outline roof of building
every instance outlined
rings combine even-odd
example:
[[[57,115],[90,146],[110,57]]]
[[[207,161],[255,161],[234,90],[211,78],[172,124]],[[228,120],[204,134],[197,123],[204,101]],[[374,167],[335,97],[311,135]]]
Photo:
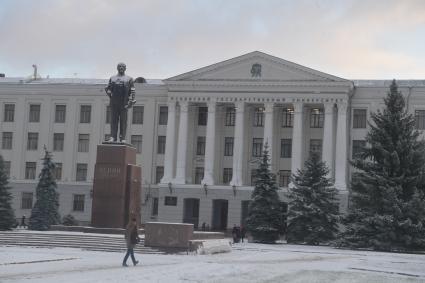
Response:
[[[108,79],[95,79],[73,78],[43,78],[35,80],[28,77],[0,77],[0,83],[11,84],[70,84],[93,85],[104,85],[108,83]],[[389,87],[392,81],[393,80],[352,80],[356,87]],[[425,80],[397,80],[397,84],[402,87],[425,87]],[[159,79],[146,79],[146,83],[150,85],[162,85],[164,84],[163,80]]]
[[[43,78],[35,80],[27,77],[5,77],[0,79],[0,83],[17,84],[80,84],[84,85],[88,84],[99,85],[104,85],[108,83],[109,79],[94,79],[72,78]],[[162,80],[158,79],[146,79],[146,83],[152,85],[161,85],[163,84]]]

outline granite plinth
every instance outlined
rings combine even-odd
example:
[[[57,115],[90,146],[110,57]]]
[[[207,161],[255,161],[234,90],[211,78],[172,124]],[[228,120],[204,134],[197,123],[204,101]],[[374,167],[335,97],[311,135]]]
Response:
[[[149,222],[145,224],[145,240],[144,245],[154,247],[188,248],[189,242],[193,237],[193,224],[177,223],[153,222]]]
[[[130,214],[134,215],[140,224],[140,215],[141,177],[141,168],[135,165],[136,157],[136,152],[135,148],[124,144],[103,144],[97,146],[97,157],[96,161],[93,188],[92,217],[91,226],[99,228],[124,228],[127,224]]]

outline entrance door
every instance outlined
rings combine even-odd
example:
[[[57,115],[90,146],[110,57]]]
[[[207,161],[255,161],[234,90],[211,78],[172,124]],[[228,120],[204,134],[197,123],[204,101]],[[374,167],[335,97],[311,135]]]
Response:
[[[193,224],[195,229],[198,228],[199,214],[199,204],[200,200],[199,199],[191,198],[185,198],[184,201],[183,223],[189,223]]]
[[[226,230],[227,228],[228,208],[228,201],[223,199],[215,199],[217,200],[213,200],[213,208],[212,229],[215,230]]]

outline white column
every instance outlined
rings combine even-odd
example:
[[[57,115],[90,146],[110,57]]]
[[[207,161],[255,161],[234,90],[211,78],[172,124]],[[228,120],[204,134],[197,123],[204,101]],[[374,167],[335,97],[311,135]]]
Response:
[[[337,189],[342,190],[346,190],[347,186],[346,184],[347,178],[347,102],[337,103],[338,110],[337,127],[336,157],[335,164],[335,185]]]
[[[166,136],[166,144],[164,160],[164,175],[162,179],[161,178],[161,183],[168,183],[172,181],[174,172],[174,161],[175,151],[174,153],[175,145],[175,136],[176,130],[175,132],[176,118],[176,102],[168,102],[168,118]]]
[[[236,110],[236,119],[234,139],[233,164],[233,172],[232,179],[230,183],[231,186],[243,186],[243,164],[244,142],[244,114],[245,106],[244,102],[240,102],[235,104]]]
[[[179,102],[180,106],[180,119],[178,137],[178,142],[177,149],[178,147],[177,155],[177,159],[176,178],[174,179],[174,183],[179,184],[186,184],[186,163],[187,155],[188,133],[188,102]]]
[[[204,177],[201,182],[202,184],[213,185],[214,183],[214,175],[215,153],[215,134],[216,130],[215,126],[216,122],[216,103],[211,101],[208,105],[208,113],[207,128],[206,139],[205,158],[204,173]]]
[[[304,144],[303,139],[303,107],[304,107],[302,102],[293,103],[294,111],[293,134],[292,141],[292,146],[291,169],[291,173],[295,174],[297,170],[303,168],[303,148]]]
[[[274,104],[272,103],[267,103],[263,106],[265,106],[265,120],[264,135],[263,142],[265,146],[266,142],[268,145],[269,154],[270,158],[270,167],[272,167],[273,159],[273,108]]]
[[[322,160],[325,162],[329,169],[329,173],[328,177],[333,177],[333,171],[334,157],[333,152],[334,148],[333,143],[333,121],[334,103],[324,103],[324,115],[325,113],[324,122],[323,143]]]

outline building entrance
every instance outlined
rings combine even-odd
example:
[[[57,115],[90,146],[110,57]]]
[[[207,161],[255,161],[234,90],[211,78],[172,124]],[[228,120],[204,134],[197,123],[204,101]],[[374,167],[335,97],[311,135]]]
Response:
[[[189,223],[193,224],[195,229],[199,228],[198,227],[199,217],[199,205],[200,201],[199,199],[191,198],[185,198],[184,201],[183,223]]]
[[[228,208],[228,201],[223,199],[215,199],[217,200],[213,200],[212,229],[215,230],[226,230],[227,228]]]

